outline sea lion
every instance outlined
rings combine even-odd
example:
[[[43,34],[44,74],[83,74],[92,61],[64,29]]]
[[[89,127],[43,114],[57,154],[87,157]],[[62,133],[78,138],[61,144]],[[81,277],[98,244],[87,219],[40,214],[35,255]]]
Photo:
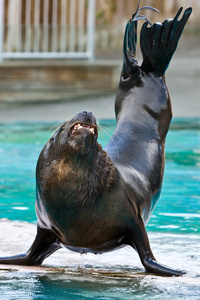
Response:
[[[164,168],[164,155],[165,139],[172,115],[170,98],[164,78],[164,74],[175,50],[180,36],[192,10],[188,8],[184,13],[182,18],[178,21],[182,8],[178,12],[173,20],[148,26],[148,20],[144,24],[141,30],[140,44],[143,57],[142,66],[138,65],[135,54],[137,35],[137,20],[145,18],[137,13],[142,9],[138,9],[126,26],[124,41],[124,61],[118,90],[115,103],[115,108],[117,123],[114,134],[104,150],[97,141],[98,133],[97,121],[91,112],[85,111],[77,114],[72,120],[65,122],[46,144],[39,157],[36,170],[36,184],[37,188],[36,211],[38,222],[37,235],[30,249],[24,254],[10,257],[0,258],[0,264],[35,265],[40,265],[44,259],[63,246],[71,250],[83,253],[91,252],[96,253],[101,253],[128,245],[132,246],[138,253],[142,263],[148,272],[171,276],[177,276],[184,275],[183,271],[171,269],[158,263],[151,250],[145,226],[158,200],[161,191]]]

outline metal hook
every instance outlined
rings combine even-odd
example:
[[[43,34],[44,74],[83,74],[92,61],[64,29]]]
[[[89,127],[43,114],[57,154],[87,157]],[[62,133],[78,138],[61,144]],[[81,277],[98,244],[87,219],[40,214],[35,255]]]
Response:
[[[137,13],[142,10],[147,9],[153,10],[154,11],[158,13],[160,13],[160,11],[153,7],[149,6],[144,6],[140,8],[137,10]]]
[[[152,27],[152,24],[148,18],[146,16],[142,15],[136,15],[133,20],[130,21],[144,20],[147,21]]]
[[[141,0],[139,0],[138,3],[136,11],[135,15],[134,13],[131,20],[130,20],[131,22],[139,20],[146,20],[152,27],[152,24],[148,18],[142,15],[137,14],[142,10],[147,9],[154,11],[158,13],[160,13],[160,11],[153,7],[149,6],[144,6],[140,8],[139,7]]]

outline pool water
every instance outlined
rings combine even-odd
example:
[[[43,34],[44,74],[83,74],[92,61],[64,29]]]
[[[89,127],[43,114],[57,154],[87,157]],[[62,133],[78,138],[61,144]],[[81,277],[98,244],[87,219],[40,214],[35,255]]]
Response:
[[[148,226],[148,230],[159,231],[194,233],[200,233],[200,147],[200,123],[199,119],[178,119],[173,121],[167,137],[166,148],[166,163],[164,183],[161,197],[150,221]],[[12,124],[0,124],[0,164],[1,168],[0,177],[0,218],[7,218],[13,220],[36,221],[34,205],[35,197],[35,169],[38,157],[40,152],[53,132],[53,129],[49,130],[55,124],[47,123],[14,123]],[[109,120],[100,122],[100,131],[99,142],[105,147],[115,126],[115,121]]]
[[[75,272],[71,275],[58,272],[52,274],[48,272],[43,275],[35,273],[11,272],[0,272],[0,295],[4,295],[3,299],[58,299],[170,299],[175,296],[175,299],[200,299],[200,182],[200,119],[174,119],[167,137],[166,146],[166,163],[164,181],[161,197],[147,226],[152,246],[155,248],[154,253],[159,255],[159,260],[166,264],[188,270],[189,275],[179,278],[165,278],[143,274],[144,270],[140,263],[138,256],[135,252],[132,260],[133,250],[128,248],[98,257],[89,255],[83,259],[78,256],[78,264],[73,253],[65,256],[71,255],[70,264],[66,258],[65,265]],[[54,123],[10,123],[0,125],[0,219],[8,219],[12,221],[18,221],[21,226],[31,226],[36,223],[34,204],[35,200],[35,169],[38,157],[40,152],[56,127],[53,130]],[[99,142],[105,147],[115,127],[115,120],[101,120]],[[87,270],[102,268],[114,272],[118,270],[121,275],[117,276],[107,276],[101,275],[95,276],[77,271],[81,264]],[[63,256],[65,252],[61,252],[60,256],[49,261],[49,265],[63,266]],[[122,276],[130,267],[138,276],[133,275]],[[0,241],[0,247],[6,248],[6,240]],[[12,238],[15,243],[15,233],[12,231]],[[173,260],[168,262],[170,256]]]

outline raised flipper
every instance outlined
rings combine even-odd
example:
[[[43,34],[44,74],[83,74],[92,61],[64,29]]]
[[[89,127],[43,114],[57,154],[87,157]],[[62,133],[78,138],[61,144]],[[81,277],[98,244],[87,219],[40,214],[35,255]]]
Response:
[[[122,75],[124,79],[128,78],[132,72],[132,69],[135,68],[137,69],[138,67],[138,63],[136,59],[136,55],[137,35],[137,21],[132,22],[130,21],[129,21],[126,26],[124,37],[123,53],[124,57],[123,58],[123,62]]]
[[[186,9],[182,17],[179,22],[178,19],[181,13],[183,8],[180,8],[175,18],[171,20],[167,20],[162,23],[156,23],[148,28],[148,22],[145,22],[142,28],[140,37],[140,41],[141,49],[143,57],[143,62],[141,67],[143,71],[148,72],[153,72],[157,76],[162,76],[165,72],[176,49],[178,44],[179,39],[183,31],[185,25],[193,9],[191,8]]]
[[[40,265],[43,261],[46,258],[61,247],[57,241],[57,239],[54,233],[49,230],[43,229],[42,230],[39,226],[38,228],[36,237],[30,249],[24,254],[8,257],[6,257],[0,258],[0,264],[19,265],[24,265],[31,266]]]
[[[141,10],[148,9],[158,12],[160,12],[158,10],[152,7],[148,6],[146,6],[139,8],[140,0],[136,11],[128,22],[126,26],[124,37],[123,50],[123,62],[122,75],[124,79],[128,78],[132,72],[139,70],[137,69],[139,68],[138,63],[136,57],[137,36],[137,21],[140,20],[146,20],[148,24],[149,22],[151,25],[151,23],[148,18],[144,16],[139,14]]]
[[[143,221],[138,219],[138,223],[135,229],[135,224],[134,226],[134,230],[131,235],[130,233],[129,240],[129,245],[131,245],[138,253],[140,257],[141,261],[147,272],[153,273],[166,276],[181,276],[185,274],[186,274],[186,272],[179,270],[172,269],[157,262],[151,250],[146,230]]]

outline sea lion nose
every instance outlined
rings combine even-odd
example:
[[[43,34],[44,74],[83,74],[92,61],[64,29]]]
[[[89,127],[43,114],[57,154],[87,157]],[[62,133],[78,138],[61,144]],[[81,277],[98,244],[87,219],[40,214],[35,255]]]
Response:
[[[92,112],[88,111],[83,111],[83,112],[86,116],[86,121],[92,122],[92,115],[93,117]]]
[[[90,117],[92,114],[93,113],[88,111],[84,111],[82,112],[86,114],[86,116]]]

